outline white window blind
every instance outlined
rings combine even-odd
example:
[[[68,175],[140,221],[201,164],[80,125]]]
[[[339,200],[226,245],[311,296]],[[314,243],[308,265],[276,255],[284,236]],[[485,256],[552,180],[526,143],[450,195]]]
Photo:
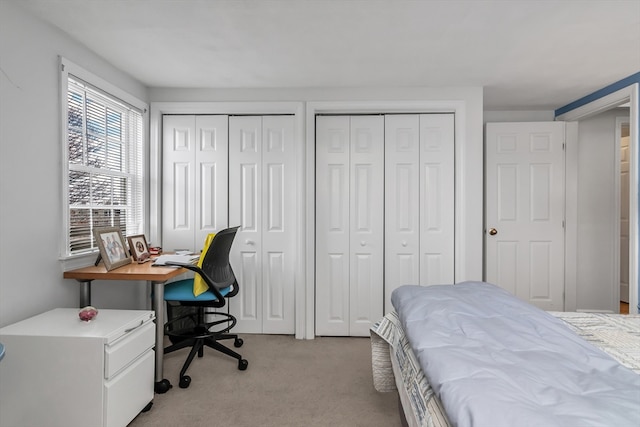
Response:
[[[96,251],[97,246],[93,236],[93,228],[119,226],[124,236],[143,233],[143,116],[139,110],[68,73],[67,90],[67,117],[66,121],[67,149],[67,198],[68,202],[67,221],[67,256]]]

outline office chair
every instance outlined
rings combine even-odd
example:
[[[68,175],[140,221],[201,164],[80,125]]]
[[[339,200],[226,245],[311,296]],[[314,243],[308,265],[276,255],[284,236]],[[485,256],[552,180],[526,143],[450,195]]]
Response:
[[[200,267],[191,264],[169,263],[173,265],[178,265],[193,271],[203,279],[209,288],[203,293],[194,297],[194,278],[169,283],[165,286],[164,299],[167,303],[168,321],[165,326],[165,333],[173,344],[164,349],[165,354],[187,347],[192,347],[180,373],[179,387],[188,388],[192,378],[185,374],[196,354],[202,358],[206,346],[238,359],[238,370],[245,370],[249,363],[234,351],[220,343],[221,340],[233,339],[235,348],[243,346],[243,340],[236,335],[227,333],[236,325],[236,319],[233,315],[223,312],[206,310],[210,308],[220,308],[226,306],[226,299],[235,296],[239,290],[239,286],[229,261],[229,253],[237,231],[239,227],[232,227],[216,233],[205,253]],[[194,308],[190,313],[172,318],[171,303]]]

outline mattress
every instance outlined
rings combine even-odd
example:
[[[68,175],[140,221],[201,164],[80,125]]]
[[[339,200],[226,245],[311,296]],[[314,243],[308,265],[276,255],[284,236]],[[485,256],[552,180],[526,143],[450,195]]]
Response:
[[[373,380],[375,389],[380,392],[389,392],[397,390],[408,426],[424,427],[449,427],[450,424],[441,404],[421,370],[402,328],[396,312],[388,314],[371,328]],[[640,375],[640,315],[626,315],[599,313],[549,312],[564,322],[566,326],[587,341],[606,352],[623,365]]]

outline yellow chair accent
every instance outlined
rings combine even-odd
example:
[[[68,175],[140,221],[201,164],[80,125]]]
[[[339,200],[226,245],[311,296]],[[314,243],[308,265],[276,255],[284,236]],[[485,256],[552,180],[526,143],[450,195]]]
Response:
[[[196,274],[193,281],[193,293],[195,297],[196,297],[205,292],[209,289],[208,286],[202,277],[198,274]],[[204,258],[215,235],[215,232],[207,235],[204,246],[197,264],[201,269]]]

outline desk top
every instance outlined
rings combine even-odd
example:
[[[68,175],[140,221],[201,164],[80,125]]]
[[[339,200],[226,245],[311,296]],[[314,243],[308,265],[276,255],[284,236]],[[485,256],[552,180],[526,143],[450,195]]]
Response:
[[[189,271],[183,268],[172,267],[152,266],[153,262],[147,262],[140,264],[134,261],[133,263],[122,266],[110,271],[106,271],[105,265],[101,264],[97,266],[90,266],[64,272],[63,278],[74,279],[79,281],[98,280],[143,280],[148,281],[163,282]]]

